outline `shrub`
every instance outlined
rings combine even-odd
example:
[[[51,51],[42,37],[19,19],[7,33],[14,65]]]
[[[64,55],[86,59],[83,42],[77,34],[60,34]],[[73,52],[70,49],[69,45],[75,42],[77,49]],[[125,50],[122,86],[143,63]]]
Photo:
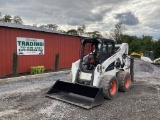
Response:
[[[59,54],[58,52],[55,56],[55,71],[58,71],[59,63]]]
[[[40,74],[44,73],[45,67],[43,66],[32,66],[30,69],[30,73],[33,74]]]
[[[35,66],[31,67],[31,74],[35,74],[35,67],[33,67]]]
[[[13,75],[16,75],[17,73],[18,63],[18,59],[17,54],[18,53],[14,52],[12,58],[12,62],[13,66],[12,67],[13,71]]]
[[[41,66],[37,66],[37,74],[40,74],[41,72]]]
[[[43,67],[45,66],[41,66],[41,73],[44,73],[45,68]]]

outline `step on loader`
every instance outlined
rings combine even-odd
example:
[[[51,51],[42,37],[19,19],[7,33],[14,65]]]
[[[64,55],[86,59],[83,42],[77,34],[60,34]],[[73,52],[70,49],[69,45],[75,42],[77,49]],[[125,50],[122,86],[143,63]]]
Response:
[[[71,73],[72,77],[70,81],[69,82],[65,81],[57,80],[55,83],[47,93],[46,96],[50,98],[52,98],[66,102],[72,104],[88,109],[100,105],[104,102],[104,98],[110,100],[116,97],[118,90],[124,92],[130,89],[131,85],[131,84],[134,80],[134,69],[133,67],[134,59],[129,56],[128,55],[128,45],[127,43],[123,43],[120,45],[115,45],[115,43],[113,40],[101,38],[86,38],[81,40],[82,49],[81,51],[81,55],[80,59],[73,63],[72,64]]]

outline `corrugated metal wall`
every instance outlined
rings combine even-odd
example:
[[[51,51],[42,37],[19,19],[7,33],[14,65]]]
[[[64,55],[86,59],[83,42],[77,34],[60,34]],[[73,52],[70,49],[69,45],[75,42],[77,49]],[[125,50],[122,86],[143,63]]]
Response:
[[[19,29],[13,28],[4,27],[0,27],[0,54],[1,52],[0,59],[0,76],[9,75],[7,74],[12,74],[12,55],[14,51],[16,51],[17,48],[16,43],[16,38],[19,37],[33,38],[44,39],[45,45],[45,55],[30,55],[18,56],[18,73],[20,73],[29,72],[31,66],[41,66],[41,65],[45,66],[45,69],[53,69],[54,67],[55,54],[58,53],[60,54],[60,58],[59,65],[60,68],[64,68],[71,67],[71,63],[79,58],[80,46],[80,37],[63,35],[51,33],[43,32],[28,30]]]

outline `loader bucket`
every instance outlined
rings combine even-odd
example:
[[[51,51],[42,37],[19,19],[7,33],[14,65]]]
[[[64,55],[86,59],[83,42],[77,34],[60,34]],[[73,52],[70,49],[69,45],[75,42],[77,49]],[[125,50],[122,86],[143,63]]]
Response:
[[[71,83],[57,80],[56,82],[49,91],[48,91],[46,96],[52,98],[66,102],[74,105],[82,107],[88,109],[92,108],[92,107],[100,105],[104,101],[104,97],[103,94],[102,89],[96,87],[83,85],[75,83]]]

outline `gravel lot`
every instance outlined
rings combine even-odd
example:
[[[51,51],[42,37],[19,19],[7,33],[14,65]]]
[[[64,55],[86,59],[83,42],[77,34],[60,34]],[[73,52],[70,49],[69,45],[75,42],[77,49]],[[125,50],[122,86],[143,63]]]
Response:
[[[55,100],[51,99],[45,97],[45,93],[47,92],[57,79],[65,80],[69,74],[65,73],[62,73],[58,75],[50,75],[46,77],[32,78],[19,81],[11,82],[3,84],[0,84],[0,120],[77,120],[75,119],[82,120],[130,120],[160,120],[160,74],[160,68],[157,67],[149,63],[136,59],[135,62],[135,81],[132,86],[130,90],[126,92],[119,92],[117,96],[114,100],[106,100],[103,105],[94,108],[90,110],[86,110],[72,105]]]

